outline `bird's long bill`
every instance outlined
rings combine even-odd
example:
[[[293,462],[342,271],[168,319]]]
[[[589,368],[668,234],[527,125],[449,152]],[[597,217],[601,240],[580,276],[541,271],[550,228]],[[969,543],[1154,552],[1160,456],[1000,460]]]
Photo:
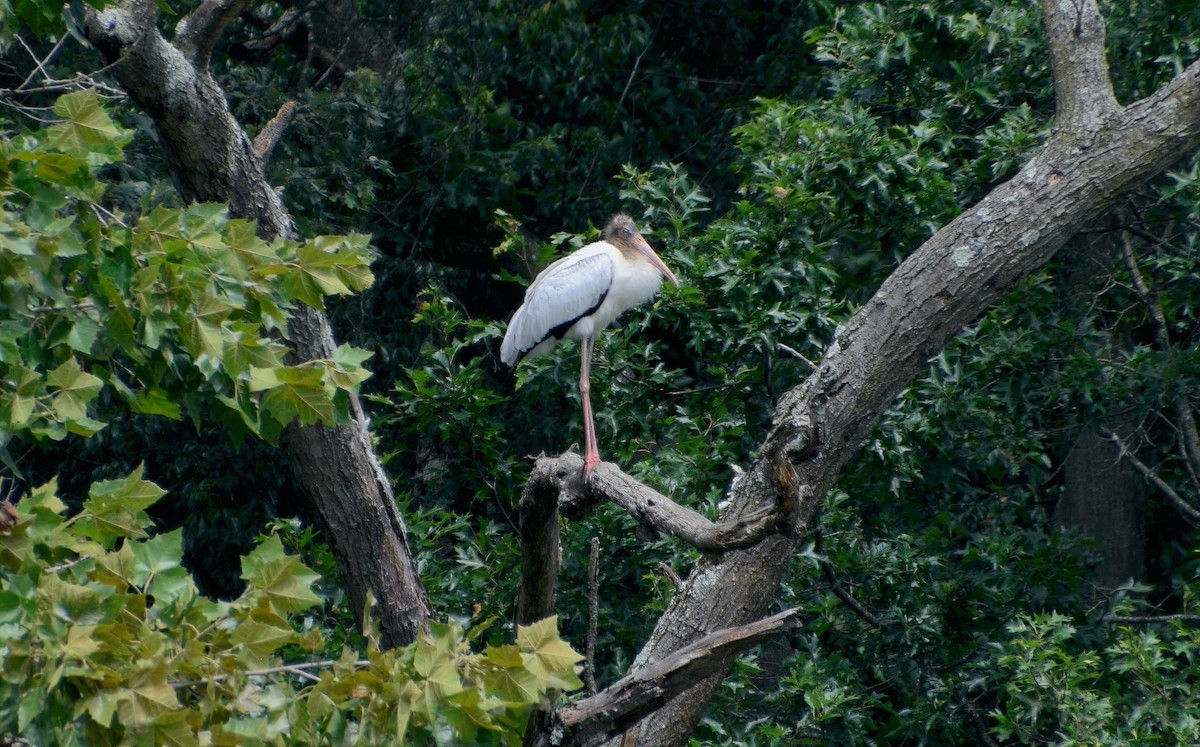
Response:
[[[666,265],[643,237],[637,236],[636,243],[637,247],[647,258],[676,288],[680,288],[680,283],[674,274]]]

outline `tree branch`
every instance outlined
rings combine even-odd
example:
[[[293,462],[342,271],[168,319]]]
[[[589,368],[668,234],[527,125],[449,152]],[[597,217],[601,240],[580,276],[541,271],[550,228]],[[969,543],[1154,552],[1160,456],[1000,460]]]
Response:
[[[1094,0],[1042,0],[1044,23],[1048,33],[1056,98],[1055,133],[1060,134],[1074,132],[1083,134],[1095,132],[1098,126],[1116,116],[1119,112],[1108,70],[1105,47],[1105,22]]]
[[[833,593],[849,607],[853,613],[873,628],[878,630],[882,628],[882,624],[878,617],[860,603],[847,591],[842,586],[836,576],[833,564],[824,556],[823,547],[823,534],[819,528],[814,533],[814,551],[819,557],[819,564],[823,574]]]
[[[1200,511],[1195,508],[1176,491],[1151,468],[1145,464],[1132,453],[1122,439],[1114,432],[1103,427],[1099,432],[1105,438],[1113,442],[1118,448],[1118,458],[1126,459],[1140,474],[1157,487],[1184,516],[1195,522],[1200,522]]]
[[[947,342],[1022,279],[1045,262],[1124,193],[1157,174],[1200,145],[1200,62],[1196,62],[1152,95],[1121,110],[1113,103],[1102,54],[1102,27],[1093,0],[1081,0],[1080,12],[1063,21],[1074,6],[1068,0],[1046,1],[1047,20],[1055,51],[1056,82],[1062,77],[1062,117],[1045,146],[1018,173],[937,232],[901,264],[851,319],[839,327],[819,366],[805,382],[783,395],[774,413],[774,427],[732,496],[733,515],[796,501],[791,517],[797,530],[804,525],[893,399]],[[703,558],[662,616],[633,666],[658,661],[708,631],[739,624],[762,614],[771,602],[795,552],[799,532],[770,535],[754,546]],[[682,745],[702,715],[720,679],[709,676],[641,722],[637,745]],[[802,460],[803,433],[820,431],[818,457]],[[1089,79],[1100,89],[1089,93],[1076,89]],[[1091,47],[1082,51],[1069,46],[1077,39]]]
[[[1200,624],[1200,615],[1190,614],[1175,614],[1140,616],[1106,614],[1101,618],[1101,622],[1113,624],[1157,624],[1175,622],[1181,622],[1189,624]]]
[[[585,649],[585,657],[583,677],[589,695],[594,695],[597,691],[595,676],[595,657],[596,641],[598,633],[599,593],[598,573],[600,542],[599,537],[593,536],[591,540],[588,570],[588,599],[589,603],[588,628]]]
[[[271,155],[275,147],[294,117],[297,107],[295,101],[289,101],[283,104],[275,116],[268,122],[254,139],[252,147],[254,153],[263,165],[269,163]]]
[[[571,475],[554,471],[563,469],[561,464],[541,458],[535,464],[533,472],[526,484],[519,506],[519,532],[521,543],[521,564],[515,620],[518,625],[528,625],[553,614],[555,589],[561,562],[558,510],[560,482]]]
[[[603,462],[593,469],[585,485],[578,478],[583,460],[576,452],[567,452],[556,457],[540,457],[529,481],[544,480],[550,475],[557,476],[556,483],[563,492],[564,513],[573,517],[580,515],[582,506],[589,507],[603,501],[609,501],[625,510],[641,524],[677,538],[705,553],[718,553],[753,545],[776,531],[779,523],[775,507],[766,507],[729,521],[714,522],[694,510],[676,503],[670,498],[637,481],[612,463]]]
[[[1166,352],[1171,346],[1169,326],[1158,295],[1145,279],[1140,270],[1129,233],[1122,230],[1122,255],[1135,292],[1150,314],[1155,338],[1160,350]],[[1173,403],[1178,426],[1182,436],[1182,454],[1190,474],[1194,477],[1200,473],[1200,430],[1185,395],[1181,394]]]
[[[748,624],[711,633],[655,664],[636,670],[599,693],[558,711],[559,720],[571,733],[573,744],[595,745],[612,735],[628,729],[642,717],[697,681],[723,671],[735,657],[763,640],[799,627],[799,609],[793,608],[770,617]]]
[[[278,193],[268,182],[247,135],[231,114],[223,91],[203,65],[194,64],[228,21],[239,2],[205,3],[179,34],[190,55],[166,41],[156,30],[158,11],[154,0],[125,0],[100,9],[86,8],[84,30],[132,101],[154,121],[166,164],[184,200],[227,203],[233,215],[255,221],[259,236],[297,238],[298,232]],[[316,507],[348,591],[351,609],[360,617],[369,596],[376,598],[384,646],[397,646],[413,640],[431,612],[409,550],[405,527],[397,510],[389,481],[375,455],[359,399],[349,398],[349,422],[335,427],[290,425],[284,438],[299,485]],[[332,357],[336,346],[326,317],[302,303],[289,316],[290,362]]]
[[[175,44],[195,67],[201,69],[207,68],[212,52],[221,35],[230,22],[239,16],[249,4],[251,0],[205,0],[191,13],[180,21],[176,27]]]

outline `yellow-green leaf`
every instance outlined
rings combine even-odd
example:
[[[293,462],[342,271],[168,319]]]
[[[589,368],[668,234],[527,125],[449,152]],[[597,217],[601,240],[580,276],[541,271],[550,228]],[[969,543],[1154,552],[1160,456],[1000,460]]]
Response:
[[[529,658],[531,670],[545,681],[547,687],[562,690],[572,690],[583,686],[573,666],[584,659],[559,637],[557,630],[557,616],[552,616],[527,626],[518,627],[517,644]]]

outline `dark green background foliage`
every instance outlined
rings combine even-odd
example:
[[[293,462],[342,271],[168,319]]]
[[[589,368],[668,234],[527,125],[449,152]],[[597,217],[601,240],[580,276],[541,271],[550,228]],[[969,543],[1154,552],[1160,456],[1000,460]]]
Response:
[[[238,118],[254,127],[291,99],[301,111],[272,160],[272,176],[305,234],[369,231],[376,252],[374,287],[331,308],[339,339],[373,351],[368,407],[438,617],[510,617],[516,584],[515,508],[532,454],[558,452],[581,440],[576,345],[508,372],[497,359],[504,324],[538,267],[588,240],[617,209],[629,210],[684,286],[627,315],[600,342],[593,378],[601,453],[631,473],[711,517],[764,436],[777,398],[805,378],[836,329],[907,254],[1034,154],[1054,114],[1048,55],[1037,4],[1017,0],[862,3],[455,2],[358,4],[371,52],[347,45],[344,70],[298,59],[294,48],[255,51],[261,23],[237,22],[214,62]],[[948,346],[895,402],[821,509],[820,530],[789,571],[777,604],[804,608],[802,629],[744,659],[726,681],[695,739],[704,744],[1184,744],[1199,741],[1197,633],[1183,622],[1121,627],[1103,619],[1110,614],[1195,613],[1197,532],[1147,484],[1143,576],[1115,593],[1094,584],[1097,547],[1055,523],[1067,455],[1083,431],[1117,420],[1134,424],[1139,457],[1186,495],[1195,478],[1179,455],[1177,403],[1197,404],[1200,222],[1200,168],[1194,158],[1131,196]],[[252,439],[231,443],[222,426],[122,416],[105,400],[102,434],[22,456],[24,469],[41,476],[60,471],[63,498],[81,500],[91,480],[124,474],[138,462],[170,493],[156,508],[164,529],[182,525],[190,564],[207,590],[240,594],[237,564],[269,517],[305,515],[276,450]],[[631,519],[610,507],[564,527],[559,612],[564,637],[583,647],[588,543],[601,538],[599,676],[603,685],[625,670],[673,591],[660,563],[684,576],[696,557],[673,541],[639,536]],[[1147,94],[1200,54],[1200,9],[1184,1],[1105,3],[1112,75],[1122,102]],[[107,169],[111,198],[128,211],[174,200],[140,114],[118,112],[137,133],[122,162]],[[1125,238],[1166,317],[1167,337],[1159,333],[1121,252]],[[297,529],[291,539],[326,576],[334,575],[319,538]],[[24,78],[30,62],[9,45],[5,86]],[[858,616],[833,593],[831,582],[855,596],[873,618]],[[326,626],[348,625],[330,602]],[[7,134],[27,123],[5,113]]]

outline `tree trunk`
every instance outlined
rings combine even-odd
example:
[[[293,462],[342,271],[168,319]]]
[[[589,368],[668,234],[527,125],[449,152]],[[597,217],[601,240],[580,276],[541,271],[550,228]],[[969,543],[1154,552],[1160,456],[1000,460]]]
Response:
[[[1099,563],[1088,576],[1103,590],[1111,590],[1132,579],[1141,579],[1144,556],[1144,483],[1134,476],[1126,465],[1121,464],[1119,455],[1111,442],[1090,427],[1082,432],[1065,459],[1063,494],[1055,510],[1055,523],[1095,539]],[[1113,423],[1110,428],[1128,442],[1132,430],[1127,423]]]
[[[182,196],[190,201],[227,202],[233,215],[256,221],[260,237],[296,237],[297,231],[276,190],[266,181],[261,162],[244,130],[232,117],[221,89],[207,71],[209,55],[223,28],[243,10],[246,1],[205,2],[178,24],[174,43],[167,42],[155,29],[159,11],[154,0],[127,0],[99,11],[88,8],[85,31],[133,102],[154,120],[169,170]],[[292,425],[285,434],[300,484],[317,508],[359,621],[369,596],[374,595],[384,645],[395,646],[412,640],[429,615],[429,605],[411,559],[403,523],[395,507],[390,485],[374,454],[358,400],[351,402],[351,422],[335,427]],[[330,356],[335,346],[327,320],[316,311],[300,304],[289,322],[291,351],[297,361]]]
[[[1116,103],[1106,71],[1103,21],[1093,0],[1043,0],[1058,103],[1054,131],[1042,151],[1015,176],[958,217],[912,254],[853,318],[839,328],[820,366],[804,383],[782,397],[760,456],[735,488],[731,516],[775,506],[788,507],[798,531],[772,537],[755,546],[702,559],[673,600],[632,667],[636,672],[704,634],[764,617],[796,549],[798,534],[809,527],[813,512],[891,401],[953,335],[979,316],[1015,283],[1041,265],[1121,194],[1157,174],[1200,145],[1200,63],[1195,63],[1151,97],[1123,108]],[[695,685],[636,726],[638,745],[685,745],[721,677],[713,675]]]

